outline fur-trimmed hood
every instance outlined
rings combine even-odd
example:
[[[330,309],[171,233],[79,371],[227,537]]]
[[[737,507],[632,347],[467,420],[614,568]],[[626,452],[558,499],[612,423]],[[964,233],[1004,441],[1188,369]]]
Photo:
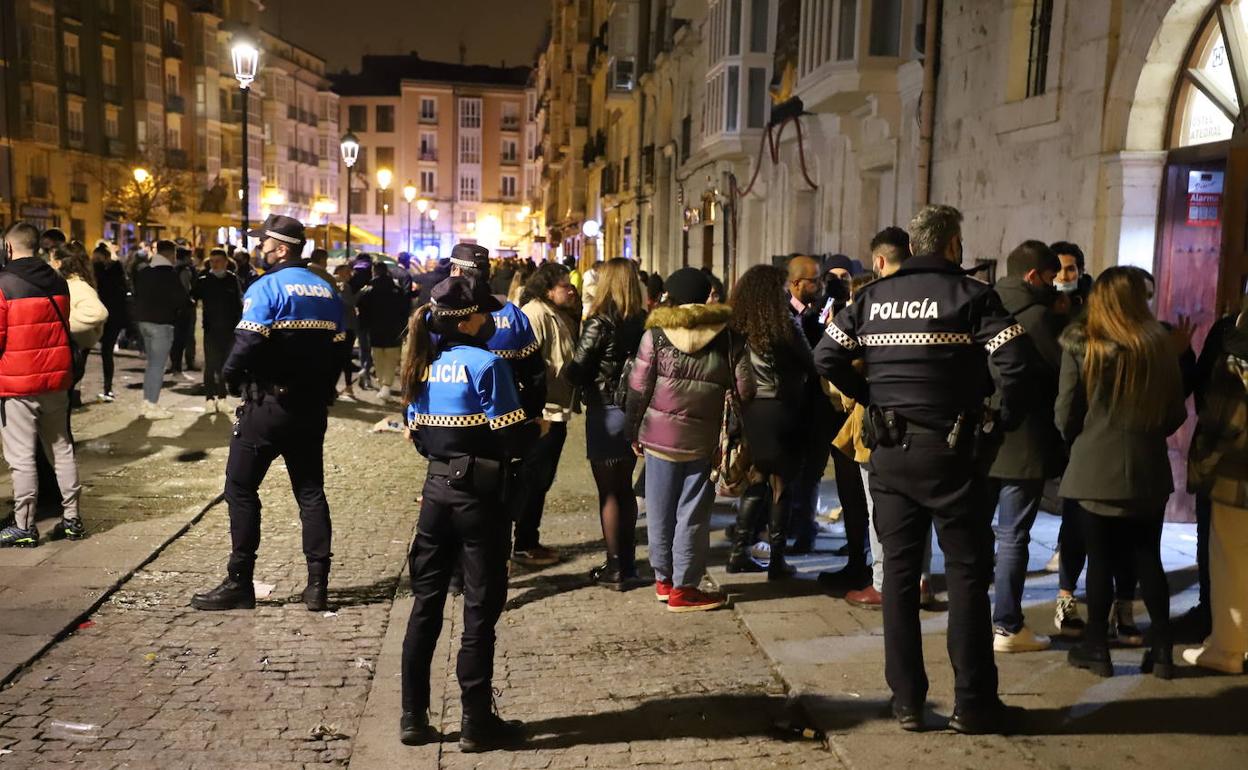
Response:
[[[1081,316],[1071,321],[1063,330],[1059,338],[1060,343],[1063,349],[1078,358],[1082,358],[1086,350],[1086,319]]]
[[[705,347],[724,330],[732,316],[732,310],[729,305],[717,304],[691,304],[676,306],[665,306],[654,309],[647,318],[646,329],[660,328],[676,348],[687,354],[693,354]]]

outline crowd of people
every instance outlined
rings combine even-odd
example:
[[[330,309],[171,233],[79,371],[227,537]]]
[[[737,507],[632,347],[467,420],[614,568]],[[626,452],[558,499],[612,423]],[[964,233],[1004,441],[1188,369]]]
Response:
[[[970,733],[1005,731],[1019,715],[1000,701],[993,655],[1044,651],[1052,640],[1025,622],[1022,603],[1032,528],[1042,507],[1061,515],[1053,633],[1078,641],[1067,660],[1102,677],[1113,675],[1109,643],[1144,647],[1141,670],[1171,678],[1177,624],[1206,639],[1182,656],[1195,666],[1241,674],[1248,646],[1248,302],[1216,321],[1197,356],[1188,319],[1158,320],[1153,277],[1139,267],[1109,267],[1093,279],[1077,244],[1026,240],[1002,260],[1006,273],[993,284],[962,268],[961,214],[946,206],[928,206],[905,229],[890,226],[875,236],[865,257],[793,255],[747,269],[728,289],[710,270],[686,267],[660,278],[622,257],[589,265],[494,257],[473,243],[428,266],[360,254],[330,271],[328,252],[314,248],[305,261],[302,224],[279,217],[256,231],[260,256],[215,248],[201,261],[188,247],[162,240],[120,262],[105,243],[88,256],[81,245],[19,223],[4,236],[9,262],[0,276],[0,394],[5,404],[4,451],[14,475],[16,520],[0,533],[2,546],[34,546],[37,445],[49,454],[64,502],[58,535],[84,537],[68,417],[90,348],[100,344],[105,402],[113,401],[114,348],[127,344],[145,352],[143,417],[167,418],[158,401],[166,372],[190,378],[196,366],[196,308],[203,324],[203,394],[216,409],[229,392],[244,397],[226,474],[233,548],[226,582],[192,601],[201,610],[254,608],[251,579],[259,541],[259,486],[269,462],[235,463],[235,443],[286,456],[305,526],[309,610],[326,608],[330,531],[319,448],[326,404],[361,387],[404,405],[410,438],[430,464],[410,567],[415,601],[404,647],[402,738],[407,744],[428,741],[428,675],[447,593],[454,584],[465,594],[464,641],[459,663],[467,751],[514,744],[522,731],[490,708],[494,629],[506,597],[507,563],[542,570],[562,557],[541,539],[542,518],[574,418],[585,420],[585,452],[595,480],[605,555],[589,578],[620,592],[649,584],[670,613],[715,610],[728,599],[704,583],[711,555],[711,514],[717,495],[737,499],[726,570],[793,579],[792,557],[820,548],[819,486],[831,461],[844,528],[846,567],[818,575],[819,585],[855,606],[884,611],[886,674],[901,727],[921,730],[927,687],[917,610],[938,607],[931,581],[933,530],[945,558],[951,656],[957,677],[953,728]],[[1161,549],[1164,512],[1174,484],[1167,441],[1186,420],[1192,396],[1197,420],[1185,474],[1199,520],[1200,603],[1174,624]],[[649,571],[636,563],[636,531],[644,500]],[[270,432],[298,423],[300,441],[270,442]],[[1146,632],[1132,615],[1138,588],[1149,614]],[[1086,614],[1075,597],[1086,566]],[[297,419],[319,414],[319,430]]]

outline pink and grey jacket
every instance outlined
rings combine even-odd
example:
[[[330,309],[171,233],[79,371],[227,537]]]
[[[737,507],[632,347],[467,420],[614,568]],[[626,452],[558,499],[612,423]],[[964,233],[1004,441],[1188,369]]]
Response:
[[[718,444],[725,394],[734,384],[744,404],[753,399],[756,388],[744,342],[725,331],[732,312],[729,306],[718,304],[692,304],[680,306],[655,308],[646,321],[647,332],[643,337],[630,375],[626,409],[630,434],[648,451],[665,459],[684,461],[712,457]]]

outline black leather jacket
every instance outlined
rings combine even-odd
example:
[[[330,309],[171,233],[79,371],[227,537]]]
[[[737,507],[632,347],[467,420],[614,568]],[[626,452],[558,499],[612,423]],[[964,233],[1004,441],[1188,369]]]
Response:
[[[582,325],[581,333],[572,360],[565,369],[567,378],[580,389],[582,401],[587,405],[610,406],[623,406],[615,403],[615,393],[626,362],[636,355],[644,331],[645,315],[639,314],[626,319],[619,319],[603,315],[590,316]]]
[[[807,381],[815,376],[812,353],[801,333],[795,326],[789,344],[777,345],[775,349],[759,353],[749,346],[749,358],[757,386],[756,399],[779,399],[793,405],[795,409],[803,407]]]

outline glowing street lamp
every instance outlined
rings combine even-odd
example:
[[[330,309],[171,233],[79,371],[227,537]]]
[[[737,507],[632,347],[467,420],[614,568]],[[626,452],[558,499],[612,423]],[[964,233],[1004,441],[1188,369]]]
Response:
[[[390,169],[382,167],[377,172],[376,179],[379,190],[383,193],[382,198],[382,254],[386,253],[386,217],[389,209],[385,194],[388,191],[393,180],[393,173]]]
[[[350,197],[352,181],[352,170],[358,159],[360,148],[358,138],[349,130],[340,140],[340,152],[343,163],[346,167],[347,185],[346,225],[345,248],[344,256],[350,262],[351,214]]]
[[[411,252],[411,212],[412,204],[416,197],[417,189],[410,179],[403,189],[403,196],[407,205],[407,221],[405,247],[403,250]]]
[[[247,249],[247,232],[249,228],[249,91],[258,71],[259,51],[254,44],[244,38],[240,37],[235,39],[231,51],[235,77],[239,83],[242,101],[242,185],[244,192],[241,202],[243,241],[244,249]]]
[[[151,178],[151,174],[144,167],[135,167],[133,170],[133,178],[139,185],[146,184]]]

